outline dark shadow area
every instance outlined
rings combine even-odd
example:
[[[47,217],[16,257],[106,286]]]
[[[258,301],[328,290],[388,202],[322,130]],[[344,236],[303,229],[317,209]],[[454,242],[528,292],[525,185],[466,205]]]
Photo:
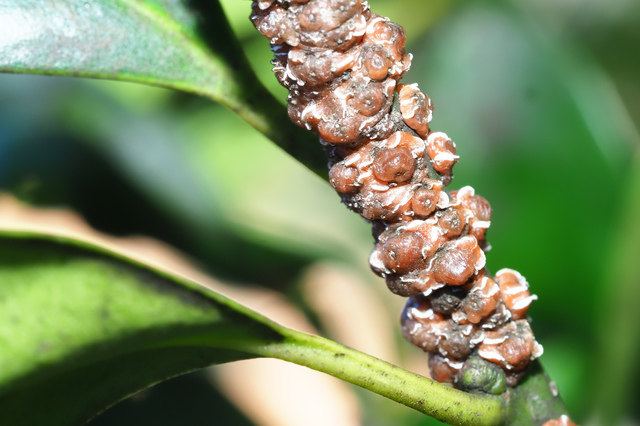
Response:
[[[226,399],[209,381],[204,371],[196,371],[167,381],[134,395],[116,405],[87,424],[91,426],[138,426],[145,425],[166,426],[185,425],[198,426],[222,425],[249,426],[254,425]]]

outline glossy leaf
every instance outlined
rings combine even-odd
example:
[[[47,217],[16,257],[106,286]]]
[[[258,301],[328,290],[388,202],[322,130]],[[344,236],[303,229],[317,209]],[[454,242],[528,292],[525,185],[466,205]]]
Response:
[[[102,78],[137,82],[185,91],[207,97],[226,106],[309,167],[316,170],[324,170],[320,148],[315,143],[303,144],[298,142],[314,140],[313,136],[290,123],[286,110],[259,82],[248,63],[217,1],[195,0],[105,0],[79,2],[71,0],[0,0],[0,72],[60,75]]]
[[[138,390],[170,377],[212,364],[261,356],[278,358],[322,371],[380,394],[444,421],[468,424],[496,424],[505,413],[504,402],[500,397],[473,395],[458,391],[331,341],[284,328],[215,292],[207,291],[193,283],[146,266],[106,250],[80,241],[25,232],[3,231],[0,238],[0,424],[25,425],[53,424],[62,425],[82,423],[113,403]]]

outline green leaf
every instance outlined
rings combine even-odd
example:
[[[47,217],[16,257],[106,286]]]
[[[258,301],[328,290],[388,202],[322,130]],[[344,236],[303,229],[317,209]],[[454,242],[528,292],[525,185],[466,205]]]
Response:
[[[630,409],[636,408],[637,395],[634,391],[640,371],[638,366],[637,355],[640,348],[640,336],[637,331],[640,320],[640,293],[638,289],[640,282],[640,264],[637,257],[640,249],[640,149],[636,149],[631,168],[624,186],[626,198],[622,211],[610,212],[617,226],[613,241],[609,243],[610,251],[604,261],[606,268],[602,277],[601,289],[598,295],[600,303],[595,314],[598,320],[596,353],[592,385],[594,393],[593,404],[597,419],[604,424],[619,424],[624,416],[631,416]]]
[[[151,268],[117,254],[81,241],[20,231],[0,231],[0,425],[80,424],[133,392],[170,377],[212,364],[261,356],[278,358],[322,371],[375,392],[444,421],[460,424],[496,424],[505,413],[504,401],[501,397],[473,395],[458,391],[329,340],[284,328],[215,292],[208,291],[191,282]]]
[[[82,243],[20,233],[0,238],[0,424],[23,425],[54,424],[79,424],[125,396],[158,381],[207,365],[255,356],[241,346],[282,340],[269,321],[223,297],[211,292],[204,292],[194,284],[144,267]]]
[[[78,2],[73,0],[0,0],[0,72],[60,75],[102,78],[136,82],[180,90],[200,95],[223,104],[306,165],[322,175],[327,173],[319,144],[312,142],[315,137],[290,123],[286,110],[264,87],[255,76],[217,1],[201,0],[103,0]]]

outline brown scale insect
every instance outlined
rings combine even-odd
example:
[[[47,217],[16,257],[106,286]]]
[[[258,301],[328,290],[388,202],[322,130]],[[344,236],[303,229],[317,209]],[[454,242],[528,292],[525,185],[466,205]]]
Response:
[[[461,325],[451,319],[447,319],[442,315],[433,310],[427,298],[419,296],[409,299],[402,314],[401,321],[403,334],[407,340],[424,351],[431,353],[438,353],[447,359],[459,361],[465,359],[482,339],[483,333],[471,324]]]
[[[545,422],[542,426],[578,426],[578,425],[571,421],[568,416],[564,415],[562,415],[557,419],[549,420]]]
[[[376,155],[372,167],[374,176],[379,180],[384,182],[403,183],[412,178],[416,168],[416,162],[409,148],[402,146],[383,150]]]
[[[418,187],[414,192],[411,203],[411,208],[414,213],[414,218],[426,218],[436,211],[439,203],[443,204],[442,196],[447,196],[446,195],[441,188],[436,190],[437,186],[425,184],[425,185]],[[447,203],[448,199],[445,198],[444,203]]]
[[[458,239],[445,243],[434,259],[433,270],[436,280],[451,285],[462,285],[485,265],[485,258],[484,253],[480,248],[475,238],[471,236],[465,236]]]
[[[400,108],[404,122],[415,131],[419,135],[425,139],[429,131],[429,123],[431,122],[433,114],[433,106],[430,99],[418,89],[418,84],[404,84],[398,86],[398,92]]]
[[[492,211],[490,204],[483,197],[476,195],[474,190],[471,186],[466,186],[456,191],[451,191],[451,196],[454,201],[452,204],[464,210],[465,219],[469,227],[468,233],[476,238],[482,248],[488,250],[485,238],[486,230],[489,228]]]
[[[388,221],[409,220],[416,215],[411,209],[414,204],[421,205],[411,202],[418,187],[442,188],[440,182],[430,180],[419,185],[412,184],[416,180],[423,181],[422,176],[415,172],[420,168],[424,168],[424,141],[406,132],[397,132],[383,141],[371,141],[332,166],[329,175],[331,183],[337,191],[346,196],[344,200],[350,208],[357,211],[369,220],[383,220]],[[440,191],[436,203],[449,201],[445,194]],[[359,175],[354,178],[355,174],[354,169]]]
[[[385,268],[397,274],[401,274],[415,269],[423,263],[424,259],[421,253],[421,249],[424,244],[424,239],[421,234],[417,232],[407,231],[399,227],[396,232],[385,239],[384,240],[381,247],[381,257]]]
[[[511,312],[507,309],[503,301],[500,300],[496,308],[488,315],[484,317],[478,325],[485,330],[496,330],[503,326],[512,320]]]
[[[435,170],[442,175],[442,180],[445,185],[449,184],[452,178],[452,168],[459,158],[456,154],[456,145],[444,132],[430,132],[426,140],[427,152]]]
[[[516,271],[506,268],[497,272],[495,278],[500,288],[502,298],[506,306],[510,311],[514,320],[523,319],[532,301],[537,300],[537,295],[530,295],[528,283],[522,275]]]
[[[446,238],[452,238],[456,237],[460,235],[464,229],[465,225],[465,219],[462,215],[461,212],[454,208],[448,208],[441,211],[439,217],[436,215],[438,219],[438,225],[442,231],[442,235]]]
[[[458,322],[462,323],[467,321],[474,324],[477,324],[494,311],[500,301],[500,290],[495,281],[488,277],[481,271],[474,279],[473,283],[469,287],[469,292],[467,296],[460,304],[460,310],[453,314],[452,318]]]
[[[383,17],[372,13],[363,0],[261,0],[253,2],[251,20],[258,30],[270,40],[274,54],[273,69],[279,82],[289,90],[288,111],[293,123],[317,133],[330,159],[329,181],[347,206],[371,222],[376,243],[369,259],[372,271],[384,278],[389,289],[400,296],[410,297],[401,316],[403,334],[411,343],[429,353],[429,365],[435,380],[462,384],[463,365],[483,363],[498,371],[504,370],[509,384],[514,386],[525,373],[530,362],[543,352],[525,319],[528,306],[535,297],[530,295],[526,281],[518,272],[505,269],[499,271],[494,282],[485,272],[486,231],[489,227],[492,213],[489,203],[468,186],[447,194],[445,187],[452,180],[452,168],[458,160],[455,143],[444,133],[430,129],[434,109],[431,100],[414,84],[397,84],[410,65],[412,55],[405,53],[405,30]]]
[[[495,331],[489,331],[485,332],[484,341],[479,345],[478,355],[487,360],[497,364],[504,369],[507,374],[507,379],[510,385],[516,384],[518,378],[518,374],[509,374],[516,373],[527,367],[531,360],[536,358],[542,355],[543,349],[535,340],[529,324],[526,320],[512,321]]]
[[[460,371],[464,365],[464,362],[452,360],[437,353],[429,353],[429,366],[431,374],[431,378],[439,382],[448,383],[454,383],[456,376]]]

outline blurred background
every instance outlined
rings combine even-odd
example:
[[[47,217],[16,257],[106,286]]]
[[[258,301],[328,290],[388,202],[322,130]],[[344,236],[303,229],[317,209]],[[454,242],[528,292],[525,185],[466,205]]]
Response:
[[[423,0],[370,0],[372,10],[404,26],[414,64],[403,82],[417,82],[436,105],[432,128],[446,132],[456,142],[461,159],[454,169],[452,188],[470,185],[491,202],[494,212],[488,238],[493,248],[486,258],[492,272],[507,266],[522,272],[539,298],[529,309],[537,339],[544,347],[543,365],[556,383],[576,423],[640,425],[640,372],[636,355],[640,349],[640,276],[620,271],[638,271],[640,223],[640,175],[640,3],[636,0],[520,0],[482,1]],[[31,206],[71,208],[98,231],[118,236],[148,236],[178,248],[180,260],[240,291],[260,309],[289,325],[315,332],[426,375],[426,356],[400,338],[398,320],[404,301],[387,291],[383,281],[369,272],[367,261],[373,242],[367,223],[341,205],[332,189],[223,107],[193,96],[134,84],[55,77],[0,75],[0,190]],[[370,393],[303,368],[260,359],[221,366],[179,377],[137,394],[96,418],[91,425],[375,425],[428,425],[440,423]],[[270,72],[268,43],[250,26],[248,1],[222,0],[226,13],[260,79],[284,102],[287,96]]]

